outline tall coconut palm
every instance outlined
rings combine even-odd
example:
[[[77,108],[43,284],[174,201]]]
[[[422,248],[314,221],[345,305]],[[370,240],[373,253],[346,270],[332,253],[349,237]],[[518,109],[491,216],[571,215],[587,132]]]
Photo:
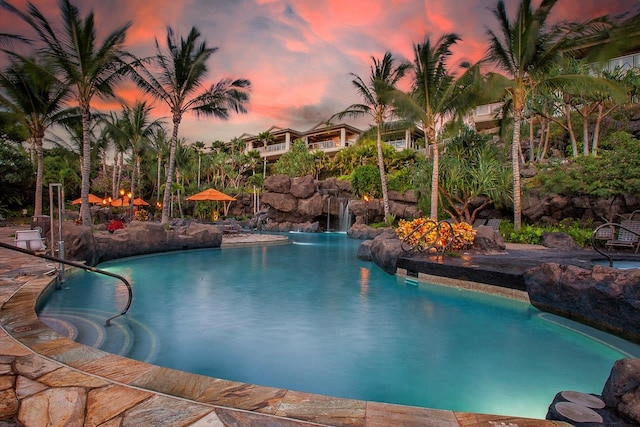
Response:
[[[203,151],[205,147],[205,143],[201,141],[197,141],[193,143],[191,147],[196,151],[198,158],[198,162],[197,183],[197,188],[200,189],[201,177],[201,156]]]
[[[155,131],[161,127],[163,123],[161,119],[151,120],[150,116],[152,107],[147,105],[146,101],[137,101],[133,107],[124,106],[120,119],[118,121],[119,125],[118,128],[122,133],[122,137],[128,141],[128,145],[131,149],[133,159],[131,185],[131,193],[133,198],[137,197],[136,179],[139,181],[141,160],[144,152],[148,146]]]
[[[332,116],[340,119],[346,117],[360,117],[364,115],[370,116],[374,121],[377,133],[377,149],[378,165],[380,172],[385,220],[389,219],[390,211],[381,135],[383,124],[393,117],[394,110],[392,106],[390,95],[411,65],[403,62],[397,63],[390,52],[386,52],[382,59],[372,57],[373,64],[370,68],[369,80],[366,82],[356,74],[350,74],[354,77],[352,83],[363,100],[363,103],[350,105],[344,110]]]
[[[151,137],[150,141],[156,156],[157,177],[156,180],[156,198],[159,199],[161,190],[161,183],[162,161],[164,157],[168,154],[169,148],[169,143],[166,131],[164,128],[156,130]]]
[[[439,150],[440,134],[444,127],[445,122],[460,118],[472,108],[477,100],[480,78],[479,67],[462,64],[465,69],[464,73],[458,77],[448,69],[447,62],[452,53],[452,47],[461,39],[457,34],[445,33],[433,43],[428,36],[422,43],[414,44],[414,61],[413,65],[414,75],[411,93],[407,95],[396,90],[394,102],[398,112],[408,119],[421,122],[424,130],[427,143],[431,148],[432,163],[430,217],[438,219],[439,173]]]
[[[185,38],[178,38],[170,27],[167,32],[166,49],[162,48],[156,38],[157,55],[151,59],[137,61],[133,78],[144,92],[166,103],[172,114],[173,129],[170,145],[169,162],[162,209],[162,224],[169,223],[169,206],[175,166],[176,149],[179,128],[183,115],[190,110],[199,115],[210,116],[226,120],[231,112],[246,113],[245,104],[249,98],[247,90],[251,83],[245,79],[233,79],[225,78],[207,88],[203,88],[203,81],[208,70],[207,61],[218,48],[208,48],[205,41],[200,41],[200,32],[194,27]]]
[[[558,76],[548,74],[553,67],[557,65],[560,58],[571,47],[578,43],[582,37],[586,37],[602,31],[607,27],[606,20],[597,18],[579,24],[559,26],[548,28],[547,23],[550,14],[557,0],[542,0],[538,8],[533,10],[531,0],[521,0],[514,20],[509,20],[504,1],[500,0],[493,12],[498,24],[499,32],[487,29],[489,44],[486,60],[494,64],[507,73],[506,82],[504,77],[494,74],[492,80],[505,90],[510,105],[513,118],[513,133],[511,149],[513,181],[514,230],[520,230],[522,217],[520,166],[519,160],[520,146],[520,132],[524,109],[531,96],[542,86],[560,89],[569,85],[590,84],[594,81],[587,76],[562,75]]]
[[[82,147],[83,153],[81,197],[81,218],[84,225],[91,224],[90,206],[88,200],[90,185],[91,159],[91,142],[89,129],[91,125],[91,102],[95,96],[112,96],[115,83],[122,77],[127,68],[123,60],[125,54],[123,50],[127,28],[132,24],[128,23],[107,35],[102,43],[98,43],[93,12],[90,12],[83,20],[77,7],[71,4],[69,0],[60,0],[61,29],[54,28],[49,21],[34,4],[28,3],[26,13],[19,10],[5,0],[1,0],[0,5],[18,16],[34,30],[43,46],[42,51],[48,57],[63,80],[74,88],[74,94],[81,113],[83,130]]]
[[[266,178],[267,154],[267,146],[274,140],[274,136],[267,130],[258,134],[256,138],[256,141],[263,144],[263,150],[262,154],[263,158],[263,179]]]
[[[67,85],[57,79],[49,66],[39,64],[37,60],[31,58],[15,57],[13,62],[4,70],[0,74],[0,103],[15,121],[27,129],[28,136],[35,148],[36,156],[36,175],[34,215],[42,215],[43,176],[44,170],[43,140],[47,129],[61,119],[67,117],[74,112],[69,109],[65,109],[64,105],[69,95],[69,89]]]

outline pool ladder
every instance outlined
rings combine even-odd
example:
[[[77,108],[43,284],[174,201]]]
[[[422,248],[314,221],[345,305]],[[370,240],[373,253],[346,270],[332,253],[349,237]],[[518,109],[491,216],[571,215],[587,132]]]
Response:
[[[87,266],[81,263],[69,261],[42,253],[40,253],[4,243],[5,242],[0,242],[0,247],[20,252],[26,254],[63,264],[83,269],[83,270],[97,273],[113,277],[123,282],[127,289],[128,293],[128,299],[125,308],[119,313],[109,318],[105,322],[105,326],[110,326],[110,321],[127,313],[131,305],[133,296],[132,288],[129,282],[124,277],[107,271]]]

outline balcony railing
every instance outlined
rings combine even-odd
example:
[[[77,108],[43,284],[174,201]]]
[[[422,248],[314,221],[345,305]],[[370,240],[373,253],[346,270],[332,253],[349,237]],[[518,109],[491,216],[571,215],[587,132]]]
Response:
[[[321,141],[310,143],[308,145],[309,150],[325,150],[337,148],[341,148],[340,143],[339,141],[333,140],[323,140],[325,141]]]

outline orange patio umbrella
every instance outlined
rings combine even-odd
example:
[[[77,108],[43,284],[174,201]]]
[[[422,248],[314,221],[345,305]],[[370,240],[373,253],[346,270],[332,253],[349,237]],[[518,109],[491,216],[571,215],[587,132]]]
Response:
[[[141,198],[135,198],[133,201],[133,205],[136,206],[149,206],[149,203],[148,203]]]
[[[103,200],[103,199],[96,196],[90,193],[88,196],[88,200],[90,204],[102,204]],[[76,204],[81,204],[81,198],[80,198],[73,200],[71,203],[75,205]]]
[[[223,209],[225,216],[228,212],[228,207],[227,202],[236,201],[235,198],[219,191],[211,188],[210,188],[198,193],[193,195],[186,198],[186,200],[191,201],[223,201]]]
[[[187,197],[186,200],[191,201],[235,201],[237,200],[233,197],[225,194],[217,190],[211,188],[203,191],[194,195]]]
[[[129,199],[125,197],[117,199],[116,199],[111,202],[111,206],[116,207],[124,207],[129,206]]]

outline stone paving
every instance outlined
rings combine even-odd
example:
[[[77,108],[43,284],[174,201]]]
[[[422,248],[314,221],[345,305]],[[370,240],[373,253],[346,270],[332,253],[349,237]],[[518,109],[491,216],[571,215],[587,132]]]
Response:
[[[229,381],[182,372],[128,359],[78,344],[58,334],[37,319],[35,308],[38,296],[55,282],[55,277],[46,275],[55,266],[48,261],[0,247],[0,426],[239,426],[383,426],[486,427],[538,427],[569,426],[562,422],[438,410],[331,397]],[[223,246],[252,244],[280,244],[281,237],[270,239],[257,234],[223,238]],[[15,230],[27,227],[0,227],[0,241],[12,244]]]

